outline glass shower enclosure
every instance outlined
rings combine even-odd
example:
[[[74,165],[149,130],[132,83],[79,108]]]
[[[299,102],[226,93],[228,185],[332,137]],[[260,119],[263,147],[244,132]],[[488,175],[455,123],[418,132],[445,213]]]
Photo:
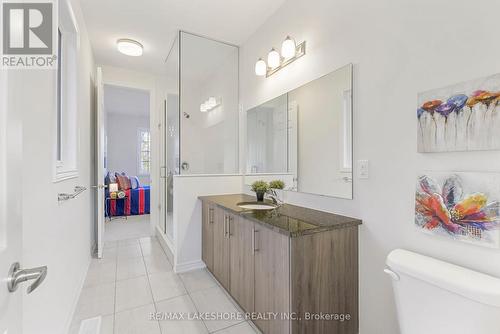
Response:
[[[162,122],[161,187],[162,212],[160,221],[161,227],[170,242],[175,243],[173,218],[174,202],[174,175],[193,175],[233,174],[238,172],[238,146],[239,88],[238,47],[227,43],[218,41],[191,33],[179,31],[165,63],[167,84]]]

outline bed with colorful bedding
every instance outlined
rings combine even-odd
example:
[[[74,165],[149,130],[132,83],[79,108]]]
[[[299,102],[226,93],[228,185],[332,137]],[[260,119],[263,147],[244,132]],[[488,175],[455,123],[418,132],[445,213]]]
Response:
[[[125,216],[142,215],[150,213],[150,186],[144,185],[140,185],[136,177],[128,177],[123,174],[116,173],[116,175],[108,174],[105,181],[107,185],[117,182],[119,186],[119,191],[126,195],[122,198],[111,198],[109,191],[109,185],[106,190],[106,201],[105,205],[106,209],[106,216],[110,218],[112,217]],[[127,179],[130,183],[126,183]]]

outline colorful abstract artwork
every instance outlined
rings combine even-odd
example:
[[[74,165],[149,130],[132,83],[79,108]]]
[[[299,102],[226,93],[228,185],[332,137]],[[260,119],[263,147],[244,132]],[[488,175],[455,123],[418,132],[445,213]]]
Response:
[[[500,74],[484,78],[425,92],[419,93],[417,110],[418,152],[426,152],[468,151],[479,150],[489,150],[500,149]]]
[[[500,173],[452,173],[430,172],[418,176],[415,201],[415,223],[418,228],[428,233],[440,235],[466,242],[476,243],[485,246],[498,248],[500,244]]]

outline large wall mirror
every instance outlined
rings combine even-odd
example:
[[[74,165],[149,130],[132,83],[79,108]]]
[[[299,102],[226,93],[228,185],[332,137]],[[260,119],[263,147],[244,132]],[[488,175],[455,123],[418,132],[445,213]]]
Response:
[[[287,190],[351,199],[353,195],[352,178],[352,63],[287,93],[251,109],[247,113],[247,132],[246,183],[250,184],[254,179],[280,178],[285,181]]]

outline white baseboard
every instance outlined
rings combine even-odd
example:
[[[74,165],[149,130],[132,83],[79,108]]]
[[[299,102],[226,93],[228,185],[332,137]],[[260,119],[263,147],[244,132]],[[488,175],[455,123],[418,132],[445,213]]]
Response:
[[[171,263],[173,264],[173,268],[175,273],[181,273],[199,269],[207,268],[204,262],[200,260],[196,261],[181,263],[176,264],[174,259],[175,255],[174,250],[174,246],[172,243],[159,228],[157,225],[156,230],[156,235],[159,242],[161,246],[164,250]]]
[[[175,264],[173,269],[175,273],[180,273],[201,269],[206,268],[205,262],[201,261],[192,261],[194,262],[189,262],[177,264]]]
[[[70,307],[71,311],[69,317],[66,321],[66,327],[65,325],[66,333],[68,333],[69,332],[71,327],[74,316],[79,299],[84,286],[88,271],[92,260],[92,256],[89,256],[88,263],[86,269],[83,274],[79,283],[78,286],[76,293],[76,297],[73,301],[71,306]]]
[[[156,236],[161,246],[165,252],[167,256],[167,257],[171,263],[174,263],[174,246],[171,241],[167,238],[159,228],[159,226],[156,226],[155,230],[156,232]]]

